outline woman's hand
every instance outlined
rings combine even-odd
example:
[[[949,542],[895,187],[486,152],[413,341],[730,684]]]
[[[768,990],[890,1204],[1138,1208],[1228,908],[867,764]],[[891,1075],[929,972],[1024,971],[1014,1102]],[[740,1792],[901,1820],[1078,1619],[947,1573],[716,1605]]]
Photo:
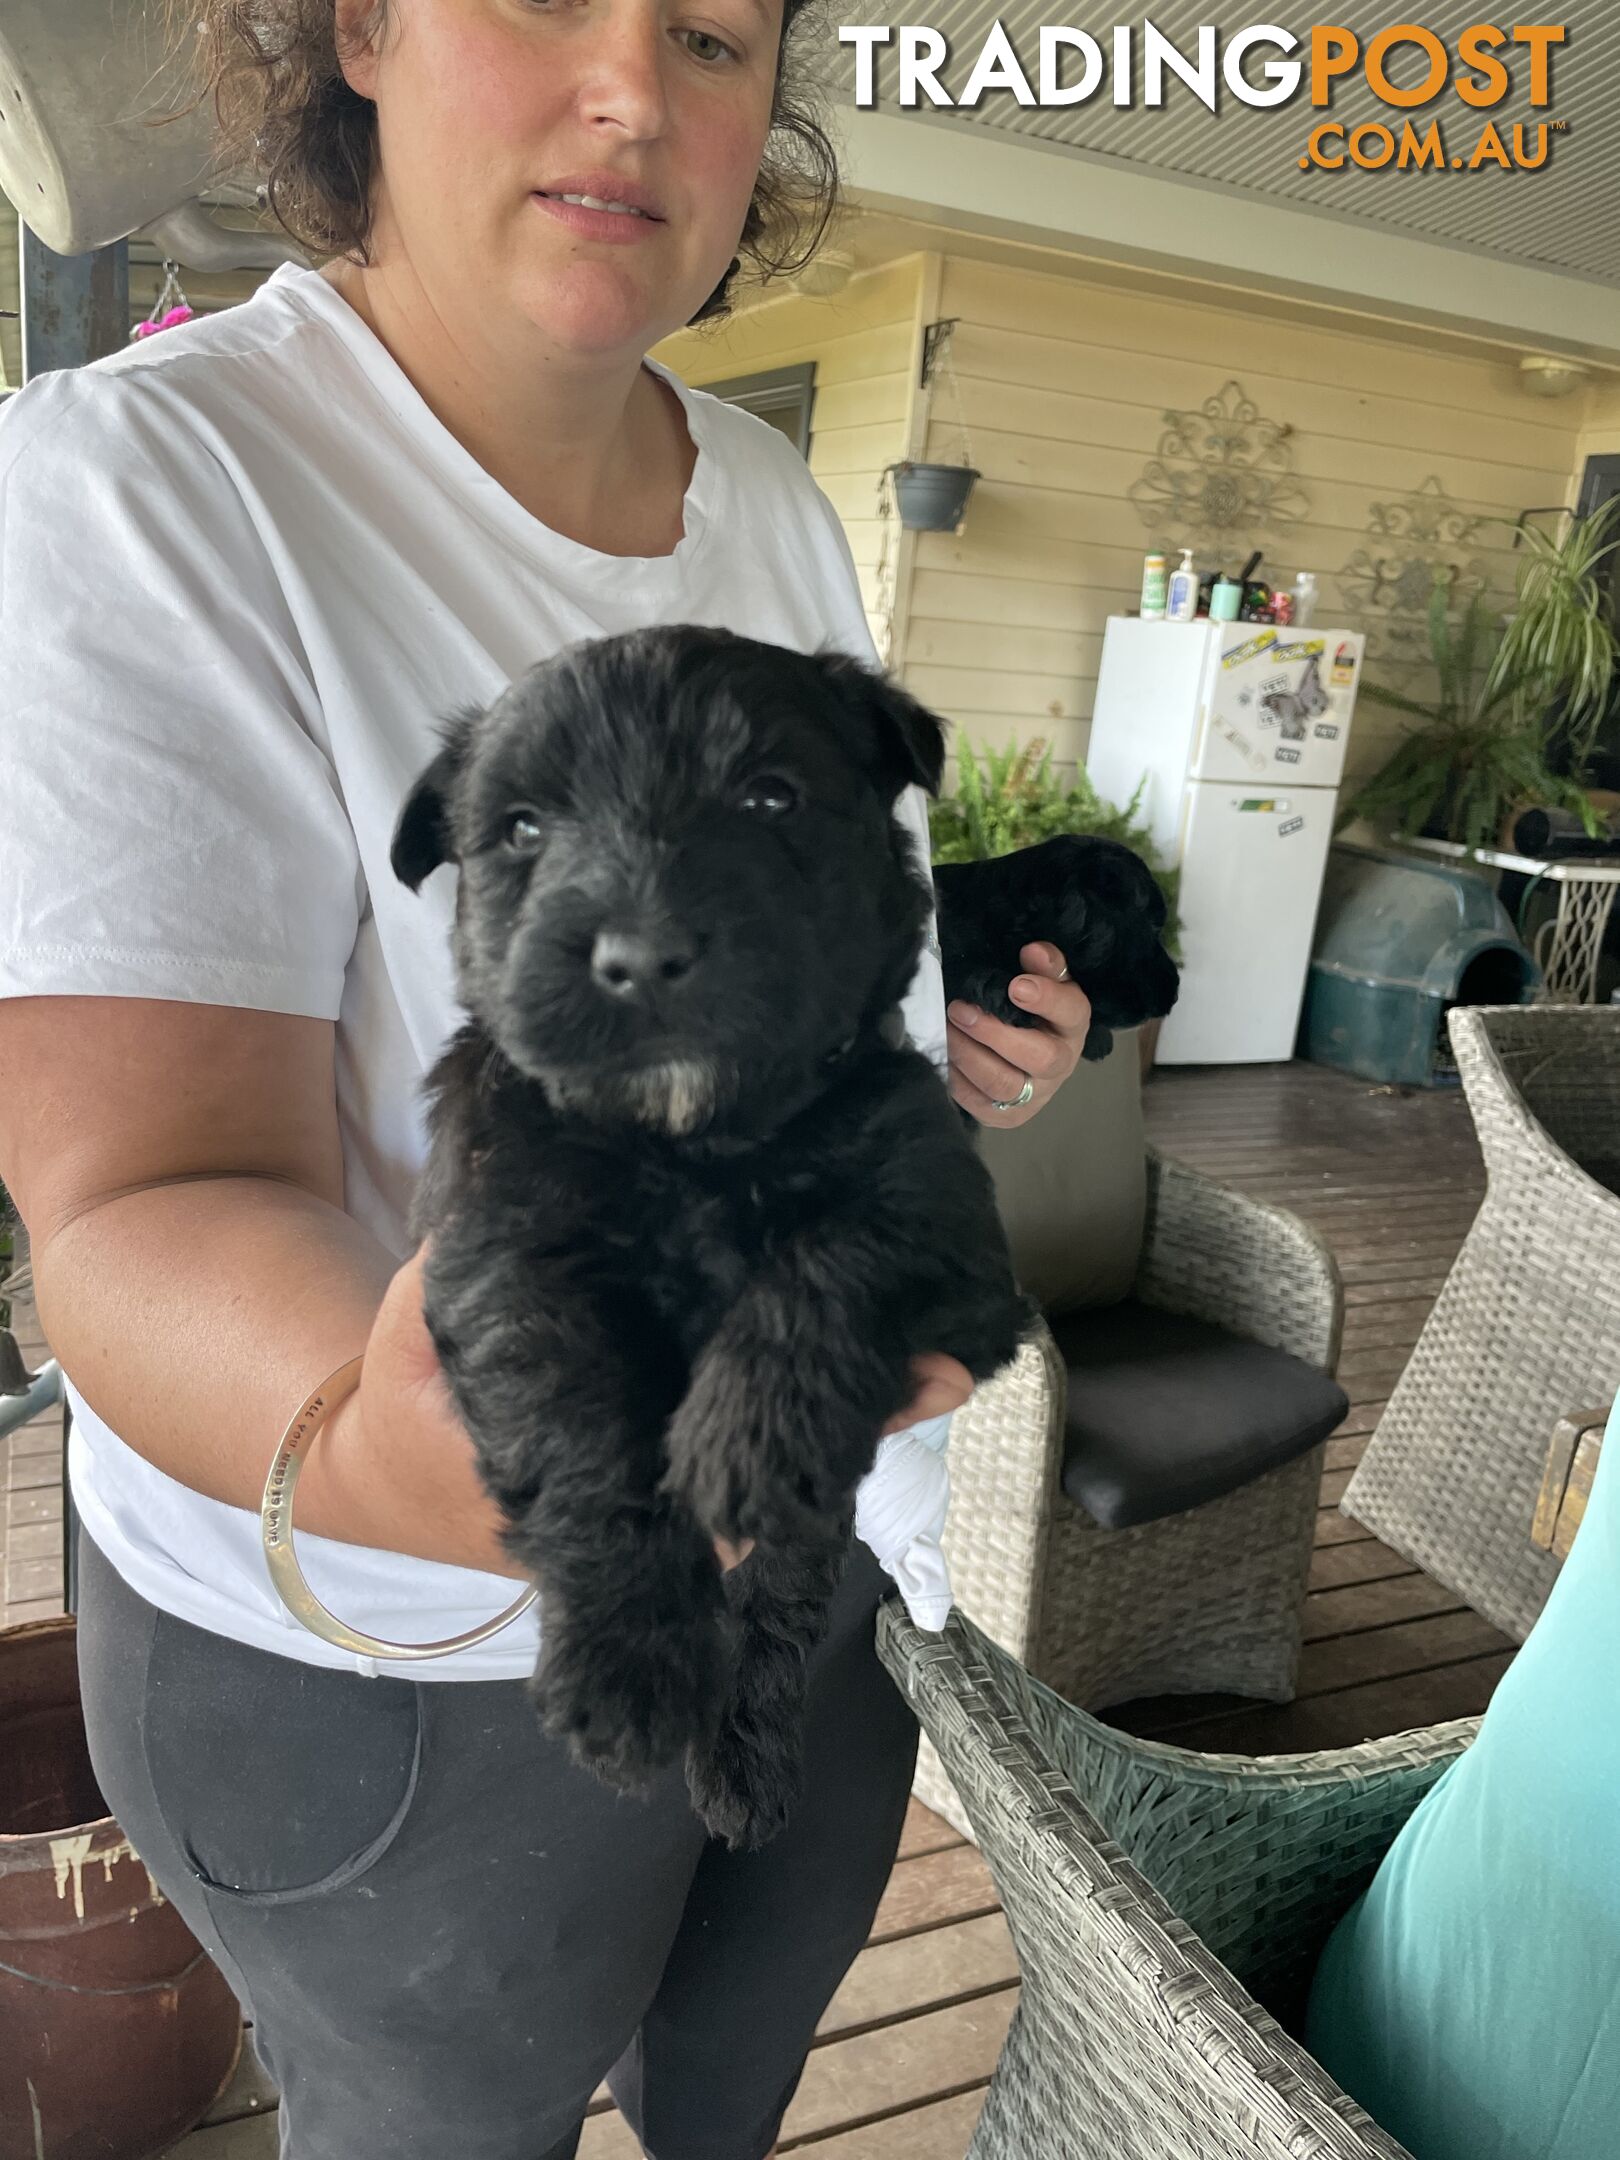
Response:
[[[1010,993],[1015,1003],[1038,1016],[1038,1025],[1030,1029],[1001,1022],[956,1000],[948,1008],[949,1089],[953,1099],[982,1123],[1007,1130],[1027,1122],[1048,1102],[1078,1063],[1092,1015],[1086,994],[1069,979],[1061,951],[1049,943],[1030,943],[1022,948],[1020,958],[1028,973],[1014,978]],[[1027,1103],[1016,1102],[1027,1083],[1033,1090]]]
[[[425,1243],[392,1279],[372,1331],[356,1401],[362,1426],[370,1415],[387,1435],[386,1475],[415,1490],[414,1509],[426,1502],[437,1511],[442,1528],[436,1544],[448,1544],[459,1564],[509,1576],[518,1572],[500,1537],[503,1519],[478,1470],[472,1442],[454,1407],[423,1313],[423,1275],[427,1248]],[[724,1569],[737,1565],[751,1547],[715,1539],[715,1548]]]
[[[304,1481],[310,1486],[309,1527],[318,1531],[327,1493],[341,1520],[371,1518],[374,1542],[405,1553],[521,1579],[522,1573],[502,1541],[503,1515],[482,1481],[470,1435],[456,1413],[423,1312],[424,1245],[391,1277],[371,1328],[358,1388],[335,1410],[310,1457]]]
[[[945,1353],[925,1353],[911,1358],[911,1368],[917,1382],[917,1391],[909,1405],[882,1425],[880,1437],[956,1410],[966,1403],[973,1391],[974,1381],[967,1368]]]

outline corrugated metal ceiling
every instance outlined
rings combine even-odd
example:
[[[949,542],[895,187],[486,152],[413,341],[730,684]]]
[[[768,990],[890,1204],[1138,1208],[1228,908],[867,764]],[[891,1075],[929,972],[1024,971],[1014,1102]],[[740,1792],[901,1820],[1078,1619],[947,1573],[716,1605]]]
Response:
[[[1620,285],[1620,0],[1566,0],[1539,19],[1562,23],[1569,35],[1552,60],[1553,103],[1542,113],[1529,107],[1527,55],[1514,62],[1514,88],[1498,109],[1476,112],[1449,91],[1408,115],[1379,102],[1359,74],[1337,85],[1330,113],[1313,109],[1306,89],[1280,108],[1254,109],[1224,94],[1214,115],[1187,86],[1169,75],[1163,108],[1115,107],[1108,81],[1084,105],[1022,107],[1009,90],[989,90],[975,109],[933,112],[930,123],[988,130],[1283,203]],[[1510,146],[1512,122],[1565,121],[1540,171],[1299,169],[1311,126],[1322,120],[1393,123],[1397,137],[1407,116],[1422,128],[1440,118],[1448,155],[1471,152],[1486,120],[1496,120]],[[1115,22],[1142,23],[1123,8],[1086,5],[1060,10],[1021,0],[997,8],[980,0],[937,0],[912,16],[945,36],[951,53],[938,78],[954,98],[960,95],[986,37],[999,19],[1034,83],[1042,24],[1063,21],[1096,37],[1108,56]],[[1268,21],[1306,40],[1313,24],[1329,20],[1355,31],[1364,43],[1399,20],[1419,21],[1454,50],[1459,33],[1482,18],[1478,0],[1428,0],[1406,13],[1378,0],[1341,0],[1332,8],[1312,10],[1282,1],[1220,16],[1225,37],[1252,22]],[[1150,20],[1190,57],[1197,54],[1197,29],[1217,13],[1205,0],[1158,0]],[[1406,46],[1391,53],[1389,76],[1403,88],[1422,80],[1428,66],[1420,52]],[[900,115],[893,46],[878,56],[878,109]],[[839,22],[893,23],[896,9],[842,0]],[[854,53],[840,47],[834,76],[841,96],[854,99]],[[1242,215],[1239,203],[1210,202],[1210,217]],[[1071,57],[1063,79],[1073,80],[1079,63]]]

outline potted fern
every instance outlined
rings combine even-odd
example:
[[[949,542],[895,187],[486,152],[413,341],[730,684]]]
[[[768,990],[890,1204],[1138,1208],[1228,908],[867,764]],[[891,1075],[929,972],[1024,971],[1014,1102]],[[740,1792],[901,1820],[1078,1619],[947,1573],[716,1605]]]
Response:
[[[1162,864],[1140,809],[1141,785],[1126,806],[1115,806],[1100,796],[1081,767],[1070,786],[1064,788],[1053,774],[1051,749],[1042,737],[1021,745],[1014,740],[1002,751],[976,750],[965,739],[957,744],[957,792],[929,804],[931,860],[939,865],[995,858],[1061,834],[1096,836],[1122,843],[1143,858],[1164,893],[1168,911],[1164,936],[1167,949],[1179,958],[1176,904],[1179,870]],[[1151,1021],[1140,1032],[1143,1071],[1151,1065],[1160,1023]]]
[[[1425,701],[1389,684],[1365,681],[1362,694],[1415,720],[1384,765],[1345,802],[1338,825],[1362,818],[1390,834],[1427,833],[1475,848],[1491,845],[1517,810],[1529,806],[1571,810],[1592,833],[1598,821],[1582,781],[1620,669],[1620,652],[1600,571],[1620,542],[1619,497],[1585,520],[1573,520],[1561,538],[1525,524],[1518,528],[1523,545],[1515,610],[1504,623],[1493,610],[1482,586],[1460,594],[1450,571],[1437,567],[1428,613],[1428,638],[1439,694]]]

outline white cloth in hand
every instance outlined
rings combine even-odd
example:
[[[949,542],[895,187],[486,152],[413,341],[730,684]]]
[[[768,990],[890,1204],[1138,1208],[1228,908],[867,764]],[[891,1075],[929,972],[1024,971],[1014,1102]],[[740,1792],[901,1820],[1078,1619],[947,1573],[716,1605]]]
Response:
[[[913,1623],[927,1632],[941,1632],[945,1626],[953,1603],[947,1566],[941,1544],[948,1508],[950,1486],[945,1450],[951,1419],[949,1413],[883,1437],[872,1470],[857,1489],[855,1530],[897,1585]]]

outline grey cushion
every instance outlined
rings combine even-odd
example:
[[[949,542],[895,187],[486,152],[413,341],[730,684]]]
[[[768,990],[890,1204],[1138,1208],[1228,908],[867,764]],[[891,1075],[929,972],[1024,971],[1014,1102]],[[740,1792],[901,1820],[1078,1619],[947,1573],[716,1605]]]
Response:
[[[1334,1380],[1290,1354],[1235,1336],[1216,1326],[1128,1300],[1105,1310],[1052,1317],[1050,1325],[1068,1371],[1068,1412],[1063,1483],[1066,1493],[1104,1528],[1121,1529],[1206,1503],[1292,1460],[1328,1436],[1348,1414],[1348,1399]]]

